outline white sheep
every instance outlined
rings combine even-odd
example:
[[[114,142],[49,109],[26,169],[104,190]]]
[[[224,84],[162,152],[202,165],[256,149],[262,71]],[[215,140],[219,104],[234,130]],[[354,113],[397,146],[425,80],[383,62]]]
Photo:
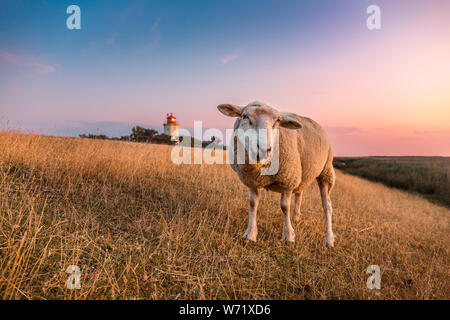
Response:
[[[296,194],[292,210],[293,221],[298,222],[300,218],[300,209],[303,191],[316,179],[320,189],[325,219],[326,230],[324,244],[328,247],[334,246],[334,235],[332,229],[332,209],[330,197],[330,192],[335,182],[335,172],[332,164],[333,158],[332,148],[325,132],[314,120],[291,113],[282,113],[263,103],[253,102],[244,107],[228,104],[222,104],[218,106],[219,111],[228,116],[237,118],[234,125],[235,132],[245,132],[251,129],[266,133],[267,137],[265,143],[258,143],[257,147],[259,156],[253,164],[248,161],[242,164],[236,163],[230,164],[242,182],[250,189],[250,201],[249,220],[247,229],[243,236],[244,240],[256,241],[257,233],[257,225],[256,220],[261,188],[281,193],[280,205],[284,216],[284,223],[283,240],[290,242],[295,242],[295,234],[290,220],[291,213],[290,206],[292,193]],[[260,170],[273,160],[275,147],[274,140],[279,142],[278,155],[279,159],[278,172],[272,175],[263,175]],[[235,147],[230,152],[236,154],[239,142],[245,150],[247,161],[250,151],[249,144],[242,145],[242,139],[237,139],[229,144]],[[278,140],[275,139],[275,135],[278,131]]]

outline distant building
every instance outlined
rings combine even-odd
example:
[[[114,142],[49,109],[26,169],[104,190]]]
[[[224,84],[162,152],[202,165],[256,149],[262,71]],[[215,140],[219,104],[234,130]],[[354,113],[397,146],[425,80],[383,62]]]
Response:
[[[179,125],[176,121],[176,117],[171,113],[167,113],[166,123],[164,123],[164,134],[171,136],[171,140],[174,141],[178,141],[179,133]]]

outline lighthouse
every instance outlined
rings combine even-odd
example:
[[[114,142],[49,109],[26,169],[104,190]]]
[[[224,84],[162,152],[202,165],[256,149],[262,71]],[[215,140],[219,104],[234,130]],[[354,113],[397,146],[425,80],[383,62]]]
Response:
[[[166,122],[163,126],[164,126],[164,134],[168,135],[170,136],[172,141],[178,141],[179,132],[178,134],[179,125],[176,121],[176,117],[172,114],[174,113],[167,113]]]

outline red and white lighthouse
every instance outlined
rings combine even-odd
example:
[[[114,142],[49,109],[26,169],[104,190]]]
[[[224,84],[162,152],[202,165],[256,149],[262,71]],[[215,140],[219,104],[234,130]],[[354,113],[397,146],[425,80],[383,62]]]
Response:
[[[179,125],[176,120],[176,117],[172,114],[174,113],[167,113],[166,122],[163,126],[164,126],[164,134],[171,136],[171,138],[173,141],[177,141],[178,140],[179,132],[178,134]]]

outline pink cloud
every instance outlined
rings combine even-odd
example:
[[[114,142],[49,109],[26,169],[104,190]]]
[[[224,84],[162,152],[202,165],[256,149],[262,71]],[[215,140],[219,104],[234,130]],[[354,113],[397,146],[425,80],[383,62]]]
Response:
[[[369,129],[345,127],[326,127],[325,129],[328,133],[336,156],[359,156],[382,155],[400,156],[415,155],[433,156],[437,155],[444,156],[450,156],[450,131],[445,129],[441,130],[426,130],[418,131],[413,129],[403,128],[375,128]]]
[[[28,68],[31,68],[35,73],[40,74],[50,73],[55,70],[55,66],[50,65],[43,62],[38,58],[27,54],[23,55],[15,54],[2,50],[0,50],[0,63],[5,65],[9,65]]]
[[[229,63],[230,62],[240,57],[240,53],[234,53],[236,54],[229,55],[220,59],[220,63],[223,64]]]
[[[0,51],[0,61],[4,64],[14,64],[16,59],[15,56],[10,53],[2,51]]]

